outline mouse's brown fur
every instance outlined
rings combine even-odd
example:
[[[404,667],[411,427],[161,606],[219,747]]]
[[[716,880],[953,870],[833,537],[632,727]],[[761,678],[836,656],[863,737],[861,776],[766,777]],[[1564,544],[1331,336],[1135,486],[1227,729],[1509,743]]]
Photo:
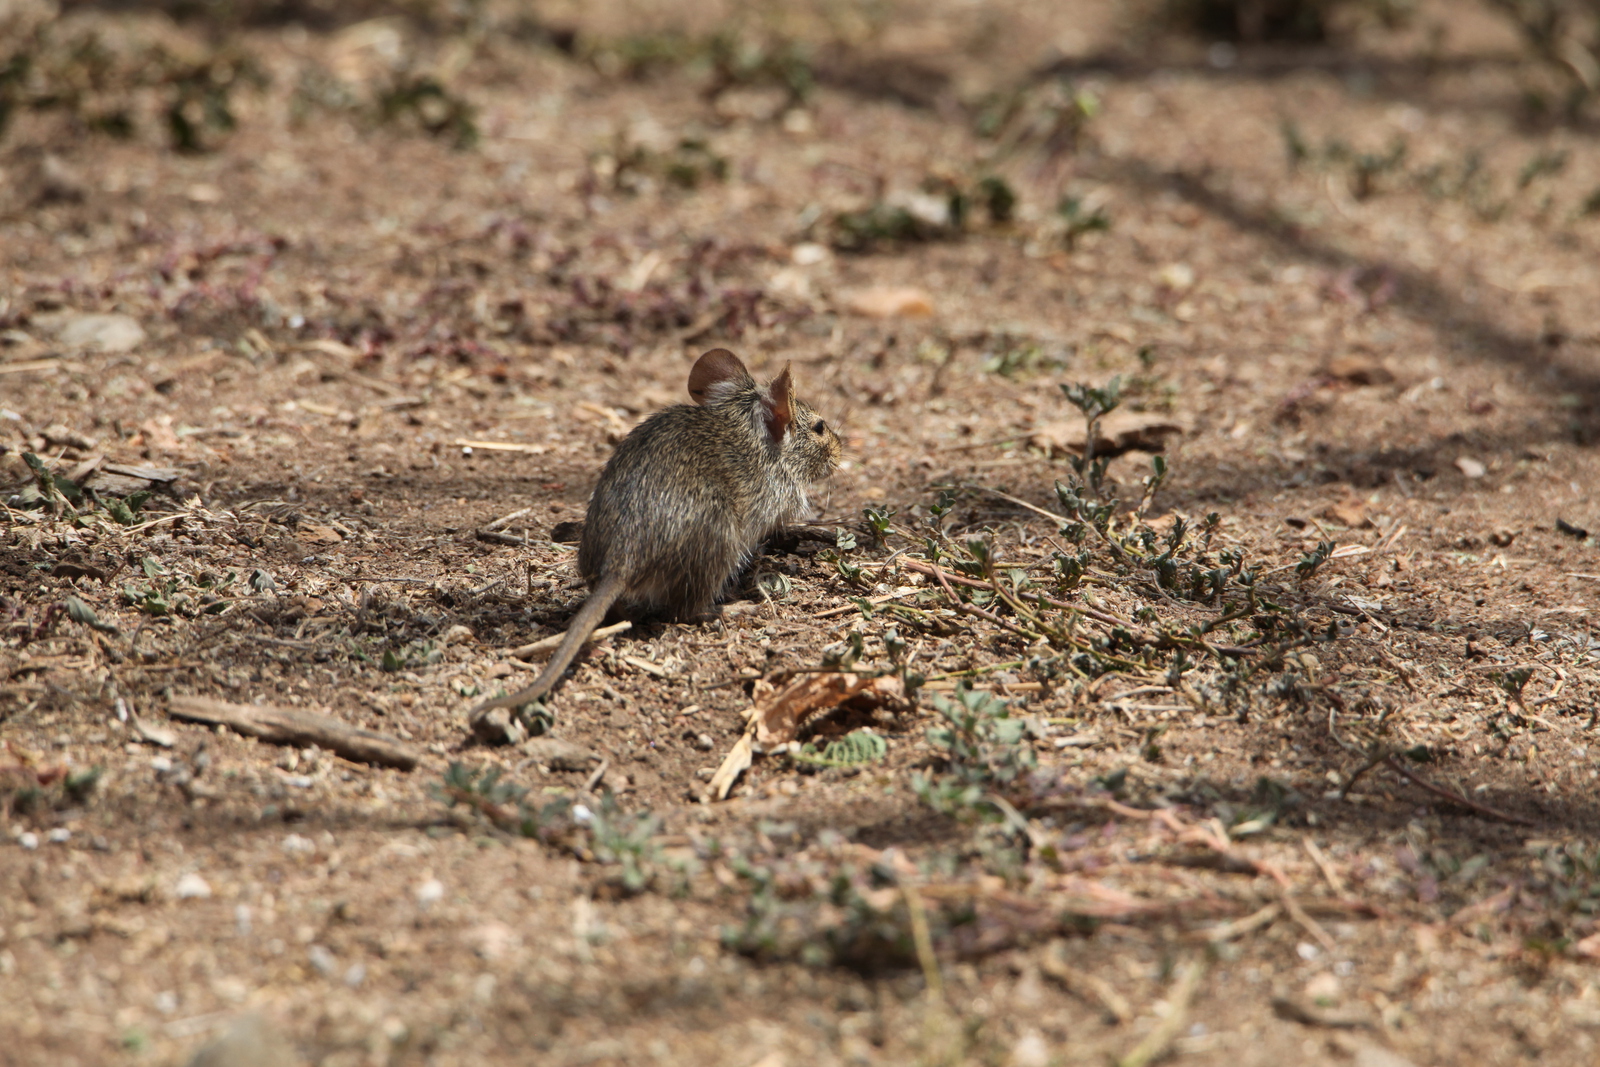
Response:
[[[519,708],[547,694],[612,607],[634,616],[693,617],[711,609],[765,538],[807,507],[807,488],[831,475],[843,454],[837,435],[809,407],[794,396],[788,367],[766,388],[758,385],[735,354],[720,348],[703,354],[690,372],[688,390],[695,404],[671,406],[647,418],[626,436],[604,468],[590,502],[578,554],[579,571],[592,589],[538,680],[521,691],[480,704],[469,714],[476,734],[494,741],[520,732],[500,709]]]

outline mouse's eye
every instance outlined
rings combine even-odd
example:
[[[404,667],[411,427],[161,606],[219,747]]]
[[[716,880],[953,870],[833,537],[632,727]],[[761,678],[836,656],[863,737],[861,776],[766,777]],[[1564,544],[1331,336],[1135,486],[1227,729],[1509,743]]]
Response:
[[[826,421],[820,419],[812,426],[812,431],[814,434],[821,435],[827,430]]]

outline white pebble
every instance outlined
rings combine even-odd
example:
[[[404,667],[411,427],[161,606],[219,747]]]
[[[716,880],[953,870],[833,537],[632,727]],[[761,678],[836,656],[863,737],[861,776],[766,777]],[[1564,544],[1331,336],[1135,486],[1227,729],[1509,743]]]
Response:
[[[1052,1062],[1049,1048],[1042,1036],[1033,1030],[1020,1037],[1013,1047],[1010,1060],[1012,1067],[1047,1067]]]
[[[336,960],[331,952],[325,947],[319,944],[312,944],[308,949],[308,958],[313,967],[321,974],[325,976],[331,976],[336,969]]]
[[[191,872],[182,876],[176,884],[174,892],[178,899],[202,899],[209,898],[212,894],[211,886],[198,874]]]
[[[427,908],[441,900],[445,892],[445,887],[438,879],[428,879],[417,886],[415,892],[416,900],[421,907]]]
[[[70,840],[72,835],[70,829],[64,828],[56,828],[49,832],[47,839],[50,843],[57,844],[61,844]]]
[[[365,980],[366,970],[364,963],[356,962],[349,967],[344,976],[344,983],[351,988],[358,987]]]
[[[316,846],[310,839],[300,835],[291,833],[284,838],[281,846],[284,851],[291,854],[310,854],[316,852]]]
[[[36,850],[40,844],[38,835],[30,831],[21,833],[17,839],[19,845],[26,850]]]

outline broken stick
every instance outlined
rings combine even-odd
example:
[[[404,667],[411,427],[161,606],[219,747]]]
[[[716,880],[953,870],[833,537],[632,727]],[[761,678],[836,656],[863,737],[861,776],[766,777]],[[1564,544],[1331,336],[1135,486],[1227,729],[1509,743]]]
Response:
[[[352,761],[411,770],[418,764],[421,755],[415,748],[385,734],[350,725],[328,715],[267,705],[240,705],[203,697],[174,695],[169,698],[168,714],[177,719],[224,725],[239,733],[273,743],[319,746]]]

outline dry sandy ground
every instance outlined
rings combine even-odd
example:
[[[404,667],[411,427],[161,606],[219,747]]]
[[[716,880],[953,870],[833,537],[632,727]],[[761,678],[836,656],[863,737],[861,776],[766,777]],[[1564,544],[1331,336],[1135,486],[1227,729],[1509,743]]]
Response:
[[[179,1064],[233,1025],[263,1063],[460,1064],[1136,1063],[1148,1048],[1192,1064],[1588,1064],[1600,1054],[1600,814],[1595,810],[1600,506],[1600,217],[1582,210],[1600,178],[1593,128],[1530,119],[1512,36],[1465,5],[1427,5],[1412,28],[1298,53],[1131,41],[1116,5],[1017,3],[679,11],[650,5],[548,6],[534,21],[488,7],[481,24],[245,27],[232,44],[268,78],[230,93],[238,128],[191,154],[172,151],[158,111],[171,88],[140,89],[131,140],[93,132],[61,110],[18,111],[0,149],[0,444],[8,485],[29,483],[21,454],[172,470],[178,478],[125,523],[86,503],[78,521],[12,500],[0,547],[0,1064]],[[577,519],[611,445],[646,413],[680,400],[693,357],[731,346],[764,378],[791,363],[802,393],[844,436],[848,461],[819,499],[818,529],[856,531],[842,567],[817,540],[774,544],[719,623],[639,625],[591,650],[550,703],[571,755],[474,744],[464,723],[474,699],[533,677],[502,652],[561,628],[582,594],[555,524]],[[1084,672],[1055,608],[1030,621],[995,598],[966,614],[917,564],[936,525],[957,557],[970,536],[1064,603],[1179,635],[1222,611],[1089,540],[1090,575],[1078,586],[1052,578],[1068,461],[1050,442],[1083,423],[1059,386],[1119,376],[1128,411],[1182,428],[1162,439],[1170,473],[1143,516],[1157,534],[1219,516],[1200,553],[1243,552],[1267,595],[1319,638],[1276,658],[1249,617],[1207,639],[1255,651]],[[711,772],[741,735],[756,678],[822,665],[825,648],[860,632],[864,665],[891,671],[890,626],[929,682],[916,708],[859,709],[823,722],[823,739],[865,724],[888,743],[880,762],[832,769],[761,755],[724,802],[702,801]],[[913,786],[950,770],[928,731],[963,671],[1027,720],[1026,733],[986,753],[990,775],[1033,752],[1028,776],[984,782],[1022,811],[1007,824],[981,803],[936,813]],[[320,710],[415,748],[405,771],[167,718],[177,698]],[[811,47],[816,84],[798,105],[760,72],[716,95],[707,62],[673,51],[725,26]],[[926,214],[993,174],[1017,193],[1015,216],[850,250],[843,213],[908,205]],[[606,831],[556,818],[536,841],[440,794],[449,764],[499,768],[534,807],[568,796],[599,812]],[[55,28],[205,50],[201,29],[93,11]],[[455,93],[381,122],[368,97],[415,67]],[[477,107],[474,148],[417,128],[459,96]],[[1111,461],[1126,530],[1152,455],[1135,449]],[[1020,89],[1018,114],[985,136],[994,94]],[[865,507],[896,510],[887,546],[872,544]],[[885,287],[919,289],[900,316],[872,306]],[[1323,541],[1341,550],[1306,578],[1294,566]],[[916,610],[862,613],[852,596]]]

